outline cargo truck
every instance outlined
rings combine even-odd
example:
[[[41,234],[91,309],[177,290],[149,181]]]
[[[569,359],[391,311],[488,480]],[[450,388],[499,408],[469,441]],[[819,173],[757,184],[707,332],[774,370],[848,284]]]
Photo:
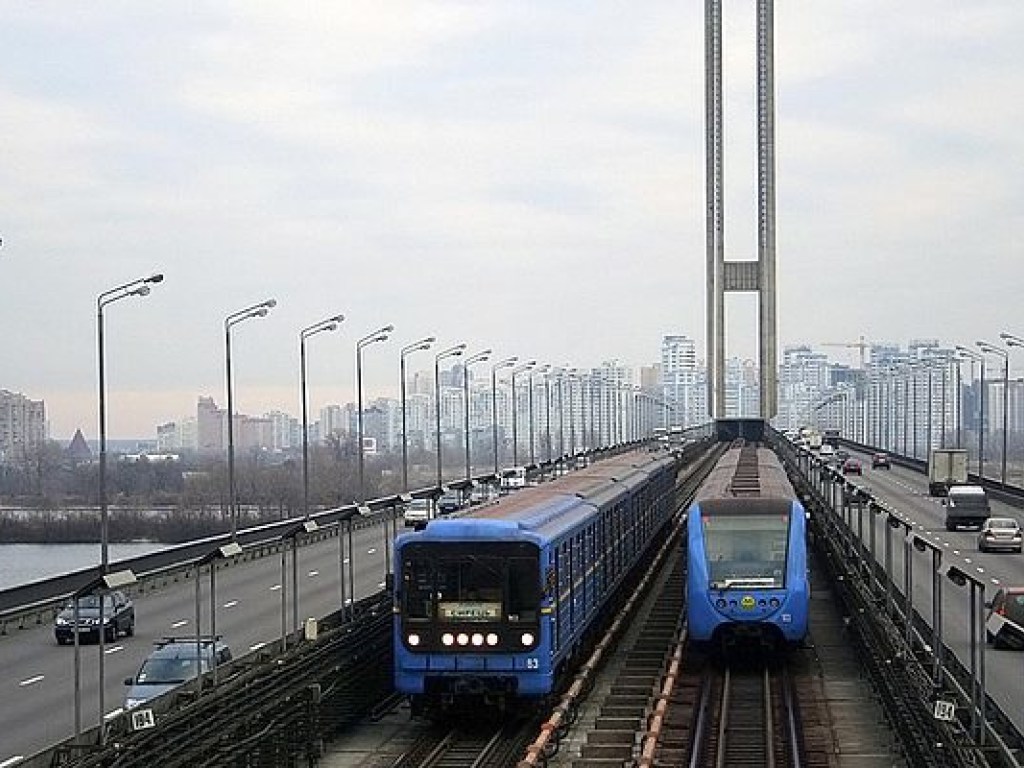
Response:
[[[955,485],[962,485],[968,483],[967,458],[967,450],[957,448],[941,448],[930,450],[928,465],[929,491],[930,496],[943,496],[948,494],[949,488]]]

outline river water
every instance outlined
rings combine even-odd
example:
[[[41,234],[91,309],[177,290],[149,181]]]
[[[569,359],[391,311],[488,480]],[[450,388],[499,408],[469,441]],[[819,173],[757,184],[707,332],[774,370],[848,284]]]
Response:
[[[99,565],[101,553],[99,544],[0,544],[0,590]],[[158,543],[142,542],[143,543],[109,544],[109,558],[111,562],[147,554],[164,548],[168,545]]]

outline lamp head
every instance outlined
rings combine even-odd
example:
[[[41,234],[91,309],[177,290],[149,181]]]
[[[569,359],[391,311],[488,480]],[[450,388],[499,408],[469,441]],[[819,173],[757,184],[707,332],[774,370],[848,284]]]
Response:
[[[328,322],[335,324],[340,324],[345,320],[345,316],[343,314],[339,314],[328,319]]]
[[[339,327],[337,322],[329,322],[321,328],[325,331],[334,331]]]
[[[432,336],[429,336],[422,340],[422,344],[428,345],[432,344],[436,341],[436,337]]]
[[[130,295],[146,296],[152,291],[149,285],[144,284],[140,286],[131,291]]]
[[[277,303],[275,299],[271,298],[263,302],[262,306],[268,310],[275,307]]]
[[[163,281],[164,277],[163,273],[157,273],[147,278],[145,278],[144,282],[149,283],[159,283]]]
[[[252,316],[257,317],[264,317],[268,315],[269,310],[267,306],[261,306],[253,312]]]

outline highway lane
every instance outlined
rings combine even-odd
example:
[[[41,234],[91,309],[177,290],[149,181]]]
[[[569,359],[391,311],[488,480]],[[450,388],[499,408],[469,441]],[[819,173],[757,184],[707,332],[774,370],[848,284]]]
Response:
[[[954,564],[986,584],[985,598],[989,600],[1000,586],[1024,585],[1024,557],[1018,554],[977,552],[977,532],[962,530],[951,532],[945,530],[943,500],[928,495],[926,477],[920,473],[894,466],[892,470],[871,470],[869,457],[865,457],[864,478],[849,477],[853,482],[870,488],[873,493],[914,523],[914,532],[942,549],[944,561]],[[1024,730],[1024,657],[1019,651],[997,650],[990,645],[985,648],[986,690],[1018,728]],[[943,639],[966,667],[970,668],[970,589],[958,587],[947,580],[942,587]],[[931,616],[931,588],[932,556],[912,549],[914,578],[913,598],[915,607],[928,620]],[[902,530],[893,534],[893,569],[897,584],[902,590],[904,569]],[[882,563],[885,528],[883,516],[866,515],[864,539],[868,539],[867,519],[874,516],[878,559]],[[1023,519],[1022,510],[997,501],[991,501],[992,515]]]
[[[30,755],[74,734],[74,647],[57,645],[50,624],[0,638],[0,668],[6,673],[0,683],[0,765],[14,755]],[[222,635],[236,657],[281,636],[281,555],[271,555],[218,570],[216,581],[217,633]],[[105,660],[105,708],[108,713],[121,708],[126,690],[123,679],[133,675],[152,648],[154,640],[169,635],[194,635],[195,631],[195,582],[190,578],[134,598],[137,634],[108,644]],[[341,600],[339,581],[339,545],[336,537],[299,548],[300,621],[308,617],[321,618],[337,610]],[[357,600],[379,591],[384,583],[386,527],[377,523],[353,530],[352,545]],[[98,719],[98,645],[81,645],[82,728],[94,726]],[[201,580],[200,618],[204,634],[210,632],[208,571],[204,570]],[[290,632],[292,619],[291,553],[286,562],[287,624]],[[349,564],[346,556],[345,579],[349,580]]]

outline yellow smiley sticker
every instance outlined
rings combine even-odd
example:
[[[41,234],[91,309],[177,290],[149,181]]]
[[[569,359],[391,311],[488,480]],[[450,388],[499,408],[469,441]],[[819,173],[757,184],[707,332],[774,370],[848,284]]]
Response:
[[[740,604],[743,610],[750,610],[754,609],[756,602],[753,596],[749,595],[742,597]]]

